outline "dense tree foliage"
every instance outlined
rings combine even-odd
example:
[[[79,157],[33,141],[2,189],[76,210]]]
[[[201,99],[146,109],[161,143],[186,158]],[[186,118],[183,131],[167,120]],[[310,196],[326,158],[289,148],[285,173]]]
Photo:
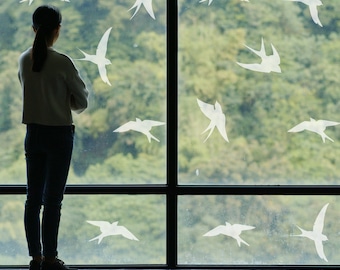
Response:
[[[338,72],[339,68],[336,52],[339,48],[339,37],[336,11],[340,7],[336,1],[327,1],[327,5],[319,7],[319,16],[324,25],[320,27],[312,21],[307,5],[285,1],[265,1],[241,2],[237,0],[225,1],[213,1],[211,5],[199,5],[194,1],[183,1],[179,7],[181,15],[179,29],[179,110],[180,126],[179,155],[180,177],[182,182],[238,184],[336,184],[339,176],[338,156],[340,130],[336,127],[328,127],[325,133],[336,141],[323,143],[320,136],[307,131],[299,133],[287,133],[289,129],[303,121],[309,121],[310,117],[317,120],[321,119],[339,122],[338,108],[339,108]],[[196,102],[196,98],[211,104],[220,103],[226,116],[226,127],[230,143],[225,142],[216,129],[206,143],[202,143],[209,133],[201,134],[209,124],[209,119],[202,114]],[[271,43],[275,46],[280,56],[282,73],[266,73],[256,72],[241,68],[236,62],[247,63],[260,63],[261,59],[243,45],[259,50],[263,38],[267,55],[272,54]],[[198,168],[200,173],[198,178],[195,173]],[[331,25],[326,24],[333,17]]]
[[[338,0],[327,0],[318,10],[323,27],[316,25],[311,18],[308,7],[302,3],[277,0],[215,0],[210,4],[196,0],[180,0],[178,4],[179,14],[178,93],[179,97],[178,162],[180,183],[207,184],[337,184],[340,173],[339,158],[340,126],[328,127],[325,133],[334,140],[323,143],[320,136],[311,132],[287,133],[290,128],[310,118],[340,121],[338,113],[340,96],[339,53],[340,4]],[[34,37],[31,27],[31,15],[35,8],[42,3],[51,3],[61,8],[63,16],[61,35],[54,48],[73,58],[91,93],[89,108],[80,115],[74,115],[76,130],[75,146],[69,180],[73,184],[133,184],[166,183],[166,129],[163,125],[152,129],[151,133],[161,141],[149,143],[145,135],[134,131],[118,133],[112,131],[125,123],[139,118],[166,122],[166,9],[164,0],[153,0],[156,21],[149,16],[143,6],[132,20],[134,0],[72,0],[68,3],[57,0],[35,0],[30,6],[17,0],[3,0],[0,4],[0,97],[0,140],[3,146],[0,150],[0,184],[25,184],[25,164],[23,146],[25,127],[21,123],[21,91],[17,76],[17,60],[21,52],[31,46]],[[179,201],[179,263],[314,264],[325,263],[317,255],[312,242],[308,239],[292,237],[300,233],[295,224],[310,231],[318,212],[324,204],[329,203],[324,231],[330,240],[323,245],[330,264],[339,264],[337,215],[336,206],[340,207],[337,197],[277,196],[180,196]],[[161,196],[65,196],[60,236],[60,255],[71,263],[165,263],[165,198]],[[28,261],[22,219],[24,196],[0,196],[0,264],[22,264]],[[249,63],[260,62],[259,58],[243,45],[259,50],[263,38],[267,54],[272,54],[270,43],[275,46],[281,58],[281,73],[260,73],[241,68],[236,62]],[[111,87],[102,81],[95,64],[76,60],[83,57],[79,49],[94,55],[99,39],[110,26],[112,29],[108,43],[107,57],[113,63],[107,67]],[[222,138],[216,129],[205,143],[208,133],[201,134],[210,123],[197,106],[197,98],[209,104],[220,103],[225,114],[229,143]],[[132,231],[140,241],[134,241],[117,237],[106,237],[101,244],[87,241],[100,233],[99,229],[89,224],[85,220],[117,221]],[[205,238],[202,234],[226,222],[253,225],[256,230],[246,232],[241,236],[251,245],[238,247],[234,239],[225,237]]]

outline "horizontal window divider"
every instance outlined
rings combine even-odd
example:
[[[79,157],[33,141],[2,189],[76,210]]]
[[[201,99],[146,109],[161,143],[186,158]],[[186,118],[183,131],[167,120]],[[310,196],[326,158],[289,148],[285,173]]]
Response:
[[[234,269],[232,270],[241,269],[243,270],[248,269],[253,269],[260,270],[258,269],[275,270],[279,269],[290,270],[294,270],[315,269],[319,270],[330,269],[339,269],[339,265],[328,265],[324,266],[310,265],[178,265],[177,269],[182,270],[197,270],[202,269],[206,270],[219,269]]]
[[[259,185],[255,186],[239,185],[238,186],[234,185],[230,186],[224,185],[195,185],[197,186],[189,185],[183,185],[178,188],[177,194],[180,195],[340,195],[340,186],[336,185]]]
[[[181,270],[200,270],[205,269],[203,270],[224,269],[236,269],[234,270],[240,269],[244,270],[249,269],[253,269],[260,270],[258,269],[275,270],[279,269],[292,270],[296,270],[315,269],[319,270],[334,269],[339,269],[340,265],[318,265],[320,266],[314,265],[281,265],[179,265],[174,269]],[[69,265],[69,267],[80,269],[88,270],[93,269],[107,269],[105,270],[112,269],[141,269],[150,270],[155,269],[159,270],[164,269],[170,269],[165,265],[151,265],[146,265]],[[27,269],[27,266],[0,266],[0,269]]]
[[[121,185],[97,185],[83,184],[81,185],[67,185],[65,194],[73,195],[81,195],[120,194],[133,195],[154,194],[189,195],[238,195],[242,196],[247,195],[340,195],[340,186],[336,185],[276,185],[278,186],[270,185],[247,186],[245,185],[236,186],[220,185],[178,185],[174,187],[163,184]],[[26,185],[0,185],[0,195],[5,195],[26,194]]]

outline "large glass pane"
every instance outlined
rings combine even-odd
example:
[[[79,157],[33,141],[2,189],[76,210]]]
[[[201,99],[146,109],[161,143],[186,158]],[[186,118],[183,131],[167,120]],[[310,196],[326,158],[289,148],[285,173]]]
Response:
[[[111,195],[89,196],[66,196],[64,204],[62,226],[60,232],[60,251],[62,258],[70,264],[165,264],[166,260],[165,256],[166,244],[166,216],[165,197],[160,195],[140,195],[136,196],[128,195]],[[77,254],[73,254],[76,249]]]
[[[179,201],[178,221],[179,229],[178,239],[179,243],[179,264],[220,265],[326,265],[339,265],[340,261],[338,236],[339,228],[339,215],[340,199],[335,196],[180,196]]]
[[[0,198],[0,236],[1,234],[0,243],[0,265],[27,265],[30,259],[28,256],[27,245],[25,235],[23,217],[24,219],[24,208],[25,196],[15,195],[2,195]]]
[[[336,0],[323,1],[323,5],[304,4],[314,1],[280,1],[264,0],[258,1],[224,0],[179,0],[179,145],[178,149],[179,169],[179,183],[187,184],[338,184],[340,174],[339,157],[340,132],[339,99],[340,95],[339,58],[340,41],[338,20],[340,8],[340,2]]]
[[[73,59],[87,85],[91,95],[89,108],[80,115],[74,115],[76,130],[75,148],[70,172],[69,183],[108,183],[112,184],[165,183],[165,167],[166,143],[165,139],[166,99],[166,15],[166,2],[162,0],[154,0],[151,5],[139,1],[111,0],[92,1],[82,0],[65,1],[55,0],[47,2],[60,8],[63,18],[60,37],[55,45],[55,49],[68,55]],[[21,122],[21,92],[17,74],[17,60],[21,52],[32,46],[34,35],[31,26],[31,16],[35,9],[47,1],[35,0],[24,1],[14,0],[0,1],[1,28],[0,33],[0,143],[7,146],[0,149],[0,183],[25,183],[25,166],[23,148],[25,129]],[[105,32],[108,36],[106,57],[112,64],[106,66],[107,78],[100,76],[97,66],[92,62],[81,60],[85,58],[82,51],[88,54],[95,54],[98,45]],[[149,169],[149,164],[153,164],[153,170]]]
[[[69,264],[99,264],[165,264],[166,244],[166,216],[165,197],[161,195],[140,195],[136,196],[124,195],[93,195],[79,196],[67,195],[64,200],[59,235],[59,243],[58,247],[59,257]],[[27,265],[30,259],[28,254],[23,222],[24,196],[7,196],[0,196],[0,265]]]

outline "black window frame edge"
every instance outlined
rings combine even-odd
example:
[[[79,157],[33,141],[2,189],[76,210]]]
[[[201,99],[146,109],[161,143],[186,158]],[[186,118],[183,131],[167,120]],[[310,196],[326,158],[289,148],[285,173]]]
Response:
[[[177,157],[178,135],[177,130],[178,126],[178,0],[167,0],[167,31],[166,35],[167,69],[167,99],[166,104],[167,118],[167,130],[166,134],[167,142],[167,151],[166,155],[167,161],[167,175],[166,184],[150,185],[149,184],[141,185],[67,185],[65,195],[97,195],[108,194],[142,195],[146,194],[153,195],[161,194],[166,196],[166,228],[167,232],[166,237],[166,264],[156,265],[81,265],[72,265],[80,269],[184,269],[293,269],[297,270],[310,269],[339,269],[340,265],[181,265],[177,263],[178,256],[177,243],[177,229],[178,196],[185,195],[241,195],[239,196],[255,195],[340,195],[340,186],[334,185],[321,186],[315,185],[258,185],[254,186],[242,185],[237,186],[233,185],[178,185],[178,161]],[[26,185],[10,185],[2,184],[0,187],[0,195],[26,195]],[[0,261],[0,269],[26,269],[28,266],[14,265],[1,265]]]

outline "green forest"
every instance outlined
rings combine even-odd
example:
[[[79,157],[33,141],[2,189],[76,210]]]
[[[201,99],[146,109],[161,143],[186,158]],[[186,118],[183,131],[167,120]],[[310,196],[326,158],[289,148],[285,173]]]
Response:
[[[112,131],[128,122],[138,119],[166,122],[166,98],[168,89],[166,83],[166,0],[152,0],[154,20],[143,5],[133,17],[135,0],[34,0],[31,4],[17,0],[2,0],[0,6],[0,107],[0,184],[25,184],[25,162],[23,148],[25,127],[21,122],[22,107],[21,90],[17,75],[19,54],[31,46],[34,38],[31,17],[34,9],[45,2],[60,7],[63,17],[61,33],[55,49],[68,55],[73,59],[90,92],[89,108],[80,115],[74,115],[76,130],[75,144],[68,184],[157,184],[166,182],[166,151],[173,151],[178,157],[178,179],[180,184],[247,185],[337,185],[340,172],[340,126],[330,126],[324,131],[334,142],[327,140],[323,142],[320,135],[306,130],[294,133],[288,131],[301,122],[313,119],[339,122],[340,90],[339,62],[340,58],[340,2],[336,0],[324,0],[323,5],[317,7],[322,26],[314,23],[307,4],[282,0],[215,0],[211,1],[189,0],[178,0],[178,14],[169,14],[179,21],[178,43],[178,80],[178,130],[167,131],[166,125],[152,127],[151,134],[160,140],[149,142],[144,134],[132,130],[120,133]],[[178,258],[180,264],[340,264],[340,255],[336,252],[340,247],[338,220],[340,203],[337,196],[180,196],[178,209],[179,251]],[[60,257],[70,264],[164,264],[166,251],[166,198],[161,195],[67,195],[64,200],[60,233]],[[27,264],[28,260],[22,219],[25,196],[0,196],[0,265]],[[323,232],[329,239],[323,243],[327,262],[319,257],[311,239],[293,236],[301,233],[297,226],[310,231],[321,208],[329,202]],[[95,65],[89,62],[76,60],[83,58],[81,50],[94,55],[101,36],[111,27],[106,57],[113,63],[106,68],[111,86],[103,82]],[[88,241],[100,234],[100,229],[89,224],[87,220],[117,221],[131,231],[140,241],[132,241],[120,236],[105,237],[101,243]],[[225,116],[225,127],[229,141],[224,140],[216,127],[207,140],[209,132],[204,132],[211,122],[200,110],[197,100],[213,105],[218,101]],[[249,49],[260,51],[262,38],[267,56],[273,54],[272,44],[280,56],[280,72],[256,72],[241,67],[238,63],[260,63],[261,58]],[[206,238],[204,234],[225,222],[255,226],[254,230],[243,232],[241,236],[249,245],[238,246],[235,239],[222,235]],[[166,149],[166,132],[178,135],[178,149]]]

